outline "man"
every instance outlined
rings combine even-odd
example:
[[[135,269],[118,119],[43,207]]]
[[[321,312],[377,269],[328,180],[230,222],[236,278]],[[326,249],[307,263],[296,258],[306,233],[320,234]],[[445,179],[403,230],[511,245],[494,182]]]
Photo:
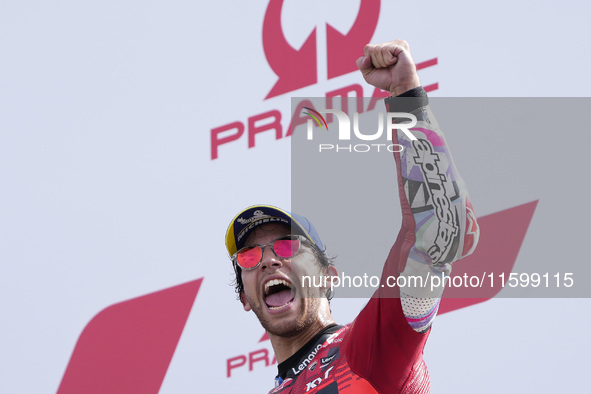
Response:
[[[443,290],[442,286],[432,289],[428,286],[404,287],[389,286],[387,279],[412,275],[428,279],[429,275],[450,275],[451,263],[471,253],[476,245],[479,233],[474,214],[463,183],[455,168],[444,139],[428,108],[428,100],[420,83],[407,42],[397,40],[382,44],[366,46],[357,64],[366,81],[377,88],[390,91],[392,96],[386,100],[389,112],[411,112],[419,121],[412,130],[415,140],[399,130],[392,142],[404,146],[404,151],[394,153],[398,171],[398,181],[403,220],[401,230],[384,266],[380,287],[352,324],[344,327],[336,324],[331,315],[329,286],[303,286],[303,277],[331,277],[338,273],[324,253],[324,246],[316,230],[306,218],[272,206],[262,205],[250,207],[239,213],[231,222],[226,235],[226,244],[233,261],[236,273],[237,292],[245,310],[254,312],[269,336],[279,365],[275,388],[269,393],[426,393],[430,391],[428,373],[422,358],[423,348]]]

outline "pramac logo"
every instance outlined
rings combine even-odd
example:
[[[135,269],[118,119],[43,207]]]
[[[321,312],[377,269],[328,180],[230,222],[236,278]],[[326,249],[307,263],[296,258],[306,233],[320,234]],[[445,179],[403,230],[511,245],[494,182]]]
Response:
[[[322,44],[318,42],[322,32],[318,33],[318,28],[312,29],[302,46],[298,49],[291,46],[286,39],[281,22],[283,0],[269,0],[262,26],[264,52],[270,67],[279,78],[264,99],[269,99],[298,89],[318,83],[319,74],[324,75],[319,68],[316,48],[326,48],[326,78],[330,79],[357,71],[356,59],[363,54],[363,46],[371,42],[378,22],[380,10],[380,0],[360,0],[360,5],[352,27],[344,34],[326,23],[326,41]],[[211,160],[217,159],[226,146],[242,144],[246,149],[255,148],[258,138],[268,138],[271,134],[277,140],[292,136],[293,131],[298,125],[306,123],[306,119],[299,116],[293,118],[291,113],[285,113],[278,109],[268,109],[240,120],[232,119],[227,123],[210,129],[211,141],[210,148]],[[355,83],[334,88],[324,94],[327,100],[327,107],[332,108],[332,100],[345,97],[373,97],[366,111],[372,110],[380,98],[387,97],[388,93],[376,88]],[[416,64],[417,70],[438,65],[437,57]],[[438,89],[438,82],[424,85],[425,91],[429,92]],[[300,114],[301,108],[313,105],[304,101],[296,106],[296,112]],[[326,117],[326,123],[330,123],[333,117]]]
[[[265,55],[270,66],[279,79],[265,98],[270,98],[317,83],[317,47],[316,28],[312,31],[301,48],[295,49],[287,42],[281,26],[281,13],[283,5],[283,0],[270,0],[265,16],[263,26],[263,44]],[[370,42],[377,25],[380,9],[380,0],[361,0],[359,12],[353,26],[347,33],[343,34],[329,24],[326,25],[327,71],[328,80],[357,70],[355,61],[361,55],[360,50],[366,43]]]

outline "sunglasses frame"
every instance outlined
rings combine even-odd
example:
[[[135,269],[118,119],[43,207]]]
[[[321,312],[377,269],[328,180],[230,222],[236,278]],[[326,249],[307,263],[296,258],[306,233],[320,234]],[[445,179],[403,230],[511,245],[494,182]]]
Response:
[[[242,270],[248,271],[253,270],[259,267],[263,259],[264,255],[264,248],[270,245],[272,250],[276,257],[283,260],[291,258],[298,254],[301,251],[303,243],[311,243],[305,236],[294,234],[290,234],[279,237],[268,243],[260,245],[261,244],[255,244],[243,247],[231,256],[235,269],[239,268]],[[245,249],[249,249],[254,247],[258,247],[261,251],[261,255],[260,259],[256,265],[250,268],[245,268],[240,265],[237,260],[237,255]],[[282,257],[278,255],[274,248],[275,242],[281,240],[285,240],[290,238],[291,240],[298,239],[300,242],[298,246],[298,250],[289,257]]]

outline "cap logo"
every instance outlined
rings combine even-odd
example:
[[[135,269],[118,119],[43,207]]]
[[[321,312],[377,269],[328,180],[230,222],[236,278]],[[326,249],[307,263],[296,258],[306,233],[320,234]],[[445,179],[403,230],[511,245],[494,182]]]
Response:
[[[238,222],[243,225],[253,222],[253,221],[268,217],[269,215],[264,214],[262,210],[256,210],[251,218],[247,219],[245,219],[241,217],[235,220]]]

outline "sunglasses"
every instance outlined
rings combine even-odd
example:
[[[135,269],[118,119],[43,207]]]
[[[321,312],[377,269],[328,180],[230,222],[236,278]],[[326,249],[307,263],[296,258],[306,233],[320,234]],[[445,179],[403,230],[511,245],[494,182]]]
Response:
[[[274,240],[269,243],[261,245],[251,245],[243,248],[238,251],[232,256],[232,260],[243,270],[252,270],[258,267],[262,260],[264,248],[270,245],[273,252],[279,258],[286,259],[294,256],[299,252],[303,243],[309,241],[304,236],[298,235],[287,235]]]

